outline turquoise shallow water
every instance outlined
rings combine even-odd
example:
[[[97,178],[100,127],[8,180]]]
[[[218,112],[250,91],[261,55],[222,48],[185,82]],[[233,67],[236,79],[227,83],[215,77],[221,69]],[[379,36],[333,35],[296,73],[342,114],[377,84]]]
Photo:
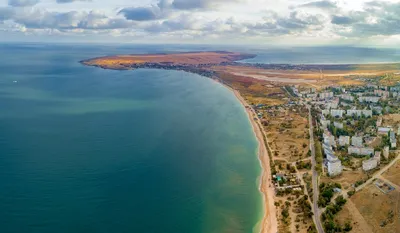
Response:
[[[157,70],[112,71],[79,65],[79,60],[101,55],[127,52],[126,48],[67,45],[15,45],[0,45],[0,233],[107,232],[138,232],[189,233],[251,232],[261,216],[261,196],[258,190],[259,163],[256,154],[257,144],[244,111],[232,93],[213,81],[196,75],[182,72]],[[141,53],[152,52],[154,48],[132,47],[130,53]]]

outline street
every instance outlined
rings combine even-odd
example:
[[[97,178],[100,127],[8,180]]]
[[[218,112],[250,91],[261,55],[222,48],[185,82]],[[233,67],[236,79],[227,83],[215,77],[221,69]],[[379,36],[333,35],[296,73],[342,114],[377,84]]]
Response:
[[[310,143],[310,147],[312,159],[312,176],[313,196],[313,210],[314,214],[313,219],[314,217],[314,222],[319,233],[324,233],[324,231],[320,218],[321,214],[318,205],[319,190],[318,181],[318,173],[316,170],[315,146],[314,143],[313,126],[313,122],[311,112],[311,108],[312,107],[308,106],[309,112],[309,125]]]

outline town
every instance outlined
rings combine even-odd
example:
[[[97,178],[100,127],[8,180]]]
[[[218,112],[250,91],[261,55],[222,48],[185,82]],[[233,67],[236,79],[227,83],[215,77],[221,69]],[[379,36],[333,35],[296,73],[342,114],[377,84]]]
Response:
[[[389,197],[393,191],[398,192],[400,180],[389,179],[385,174],[389,172],[391,167],[398,165],[400,133],[400,85],[388,86],[373,84],[368,84],[364,86],[343,86],[331,85],[321,88],[311,87],[307,85],[289,85],[283,86],[278,84],[274,87],[281,87],[281,91],[275,91],[275,96],[284,101],[276,105],[262,104],[255,104],[251,106],[264,128],[267,135],[267,140],[272,156],[272,172],[276,196],[275,200],[278,210],[278,218],[280,222],[279,232],[346,232],[359,229],[362,233],[363,226],[350,216],[338,218],[348,213],[346,202],[357,193],[363,194],[363,188],[371,193],[371,187]],[[386,227],[393,217],[379,221],[380,228]]]

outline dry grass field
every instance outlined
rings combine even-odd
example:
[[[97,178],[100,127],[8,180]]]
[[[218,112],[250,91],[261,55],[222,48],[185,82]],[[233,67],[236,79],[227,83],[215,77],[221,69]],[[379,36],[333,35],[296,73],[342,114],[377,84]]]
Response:
[[[291,109],[283,109],[269,113],[268,112],[266,117],[269,124],[266,127],[267,137],[275,160],[282,160],[290,163],[307,157],[307,153],[309,149],[308,128],[308,121],[306,115],[303,114],[300,109],[296,108]]]
[[[374,184],[370,184],[365,188],[351,197],[351,200],[354,204],[360,213],[368,224],[373,233],[393,233],[400,232],[400,221],[399,216],[400,198],[400,194],[399,190],[395,190],[387,194],[385,194],[378,189]]]
[[[383,125],[393,126],[395,127],[400,126],[400,114],[387,114],[389,115],[384,115],[383,118]],[[397,128],[394,129],[397,130]]]
[[[361,180],[365,180],[369,177],[364,172],[360,170],[352,171],[346,171],[345,169],[341,175],[334,177],[327,177],[325,176],[321,177],[321,182],[329,183],[331,182],[338,183],[342,185],[343,190],[347,191],[352,190],[352,185]]]
[[[400,186],[400,161],[398,161],[384,173],[383,176],[385,178],[391,182],[399,186]]]

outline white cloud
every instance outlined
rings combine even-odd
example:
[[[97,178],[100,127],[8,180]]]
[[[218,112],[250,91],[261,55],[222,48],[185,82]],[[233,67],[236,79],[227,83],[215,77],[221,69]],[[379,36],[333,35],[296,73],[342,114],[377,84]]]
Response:
[[[332,43],[352,38],[356,41],[377,41],[373,38],[384,38],[391,43],[396,42],[400,34],[400,4],[398,0],[354,0],[350,1],[342,0],[167,0],[6,0],[0,0],[0,21],[3,25],[2,30],[18,31],[21,39],[33,34],[64,36],[70,38],[79,35],[87,35],[95,41],[108,35],[129,40],[152,38],[152,41],[162,41],[166,39],[173,41],[186,41],[202,43],[206,41],[219,42],[251,43],[255,42],[278,43],[285,41],[292,44],[308,42],[313,43]]]

